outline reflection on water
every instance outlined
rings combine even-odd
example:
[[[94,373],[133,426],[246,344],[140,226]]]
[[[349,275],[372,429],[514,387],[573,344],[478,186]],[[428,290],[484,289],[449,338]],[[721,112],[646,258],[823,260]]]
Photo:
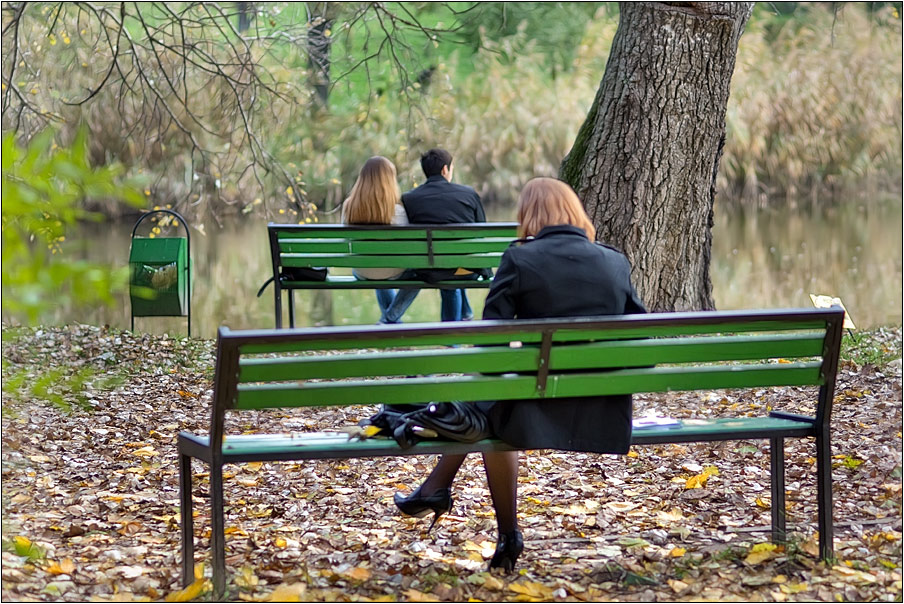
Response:
[[[810,307],[809,293],[840,296],[856,324],[862,328],[902,322],[902,217],[900,201],[871,205],[852,205],[815,215],[789,210],[730,214],[717,211],[713,233],[712,277],[716,304],[719,309]],[[265,220],[259,220],[219,231],[208,226],[206,236],[193,230],[191,239],[194,270],[192,316],[193,336],[211,338],[220,324],[239,329],[274,326],[272,285],[258,299],[257,290],[272,274]],[[86,225],[79,237],[69,237],[78,243],[74,252],[83,257],[123,266],[127,265],[132,223],[113,225]],[[333,292],[333,317],[338,324],[374,324],[379,316],[373,292],[369,291]],[[77,313],[61,308],[55,320],[129,327],[130,311],[128,296],[122,296],[117,307]],[[439,319],[439,294],[427,289],[420,294],[404,318],[408,322],[433,321]],[[137,330],[159,333],[185,334],[185,318],[136,317]],[[309,325],[314,292],[296,292],[299,326]],[[472,290],[469,294],[476,317],[480,315],[487,290]],[[513,220],[512,216],[495,211],[492,220]]]

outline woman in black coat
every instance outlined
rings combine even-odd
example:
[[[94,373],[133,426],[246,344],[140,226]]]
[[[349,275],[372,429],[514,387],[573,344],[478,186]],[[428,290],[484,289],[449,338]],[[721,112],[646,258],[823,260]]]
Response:
[[[486,300],[483,319],[521,319],[610,315],[646,312],[630,281],[630,266],[624,255],[611,247],[594,243],[595,230],[575,193],[566,183],[550,178],[535,178],[524,187],[518,205],[519,239],[504,254]],[[515,447],[526,449],[554,449],[624,454],[628,451],[631,437],[631,396],[579,397],[571,399],[487,402],[477,403],[489,418],[494,435]],[[517,528],[516,505],[518,452],[484,454],[484,464],[497,518],[499,540],[489,567],[511,571],[523,548],[523,538]],[[444,455],[425,482],[407,498],[396,494],[395,503],[404,514],[419,516],[434,511],[434,521],[451,508],[451,485],[465,455]]]

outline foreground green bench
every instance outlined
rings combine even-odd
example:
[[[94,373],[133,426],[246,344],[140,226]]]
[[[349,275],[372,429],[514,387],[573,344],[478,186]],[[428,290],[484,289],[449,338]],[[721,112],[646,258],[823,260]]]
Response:
[[[219,329],[210,434],[179,433],[183,582],[193,581],[194,549],[191,459],[196,458],[209,465],[214,586],[218,595],[225,587],[223,464],[257,461],[325,459],[512,450],[505,444],[491,439],[472,444],[427,440],[403,451],[392,439],[350,440],[345,433],[223,435],[226,411],[291,407],[365,405],[457,400],[550,399],[573,396],[787,386],[816,386],[819,392],[814,415],[803,416],[774,411],[767,416],[736,416],[685,422],[681,427],[635,430],[634,445],[751,439],[768,439],[771,453],[772,539],[785,538],[784,438],[816,437],[818,522],[821,558],[831,558],[833,538],[831,480],[830,419],[844,313],[841,309],[670,313],[613,317],[520,321],[484,321],[383,326],[239,331]]]
[[[282,327],[282,292],[287,292],[289,327],[295,327],[294,290],[384,289],[417,288],[454,289],[490,287],[491,279],[469,280],[449,280],[430,283],[420,280],[357,280],[351,274],[351,269],[374,268],[424,269],[497,268],[503,252],[517,236],[517,223],[487,223],[395,226],[373,225],[306,224],[302,225],[270,223],[268,229],[273,271],[275,323],[276,328]],[[293,268],[326,268],[329,272],[324,280],[292,280],[285,270]],[[345,269],[346,274],[334,274],[335,269]]]

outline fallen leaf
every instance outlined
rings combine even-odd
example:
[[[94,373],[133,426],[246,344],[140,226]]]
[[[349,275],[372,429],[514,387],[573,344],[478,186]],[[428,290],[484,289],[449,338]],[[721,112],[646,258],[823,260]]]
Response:
[[[69,575],[73,573],[75,569],[75,564],[70,558],[66,558],[59,562],[51,562],[45,570],[49,573],[55,575],[59,575],[64,574]]]
[[[165,598],[165,602],[187,602],[197,598],[206,591],[208,581],[204,578],[196,579],[196,580],[188,586],[181,590],[168,594]]]
[[[303,581],[290,584],[284,584],[279,586],[271,593],[266,601],[273,602],[301,602],[307,590],[307,585]]]
[[[778,546],[772,543],[760,543],[753,546],[744,561],[748,564],[755,565],[776,557]]]
[[[151,446],[147,446],[137,449],[131,453],[134,455],[141,457],[149,457],[158,455],[158,451]]]
[[[356,581],[363,582],[370,578],[372,573],[369,569],[362,567],[356,567],[343,572],[340,576]]]

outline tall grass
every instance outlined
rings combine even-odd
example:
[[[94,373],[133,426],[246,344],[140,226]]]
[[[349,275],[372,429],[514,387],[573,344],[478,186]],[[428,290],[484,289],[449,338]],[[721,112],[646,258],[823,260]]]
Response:
[[[588,110],[604,71],[618,19],[602,9],[588,24],[570,70],[551,73],[539,47],[523,32],[494,41],[487,36],[485,49],[437,52],[437,66],[427,86],[362,90],[361,78],[337,83],[329,110],[316,109],[303,92],[305,75],[296,51],[260,53],[259,61],[294,102],[268,97],[254,118],[264,144],[321,211],[335,208],[350,188],[362,163],[373,154],[385,155],[397,164],[403,191],[424,180],[417,162],[420,152],[432,146],[446,146],[456,158],[456,180],[474,186],[488,203],[509,204],[525,181],[534,176],[555,174]],[[804,21],[789,20],[776,36],[773,21],[753,19],[741,40],[727,114],[727,138],[717,183],[723,198],[748,204],[783,203],[867,191],[900,191],[902,164],[902,106],[901,21],[890,6],[869,17],[861,6],[850,4],[837,16],[821,5],[812,5]],[[171,204],[199,219],[232,213],[299,221],[283,177],[246,170],[250,159],[237,116],[223,113],[225,89],[199,77],[192,86],[192,105],[216,126],[213,132],[196,131],[198,138],[218,151],[200,158],[173,124],[112,88],[81,109],[59,104],[95,83],[105,64],[102,47],[89,46],[90,33],[49,49],[45,28],[23,33],[32,70],[21,89],[69,124],[86,123],[91,131],[95,161],[119,160],[147,178],[148,206]],[[144,120],[162,121],[154,140],[136,140],[128,124]],[[72,73],[60,52],[71,54],[84,72]],[[316,219],[333,222],[338,216],[321,213]]]
[[[773,40],[765,20],[752,21],[741,40],[727,116],[727,138],[718,181],[720,189],[729,196],[761,204],[777,198],[793,203],[799,200],[860,191],[875,196],[878,191],[900,191],[902,164],[902,81],[901,22],[891,5],[871,18],[857,6],[848,6],[837,16],[824,9],[813,9],[805,22],[787,24]]]

